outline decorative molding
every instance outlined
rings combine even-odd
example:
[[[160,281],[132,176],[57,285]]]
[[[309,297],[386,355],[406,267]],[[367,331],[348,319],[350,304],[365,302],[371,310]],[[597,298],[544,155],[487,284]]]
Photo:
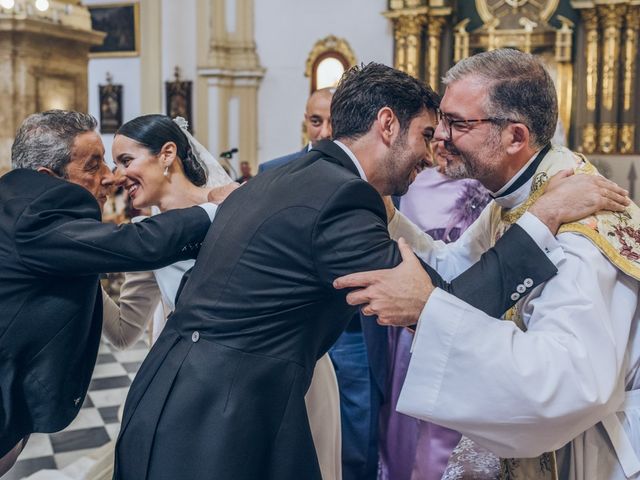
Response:
[[[422,45],[422,33],[428,17],[424,14],[416,15],[403,15],[393,18],[393,22],[395,31],[396,47],[396,68],[405,72],[415,77],[419,77],[419,69]]]
[[[0,6],[0,18],[10,18],[14,20],[24,20],[31,19],[49,23],[58,26],[92,32],[90,15],[87,7],[77,4],[72,6],[66,2],[53,0],[49,0],[49,8],[43,12],[33,7],[33,0],[15,0],[14,6],[9,9]]]
[[[50,8],[44,12],[36,10],[31,0],[16,0],[13,9],[0,8],[0,80],[3,87],[0,91],[0,101],[3,107],[0,117],[0,173],[10,169],[10,151],[15,132],[25,117],[42,109],[57,108],[82,111],[88,110],[88,53],[91,46],[103,43],[104,33],[92,31],[89,13],[86,7],[50,0]]]
[[[634,95],[634,89],[637,67],[636,63],[638,47],[638,34],[640,27],[640,5],[631,5],[627,13],[624,49],[623,97],[623,107],[624,111],[630,111],[632,106],[632,99]]]
[[[428,41],[427,50],[427,77],[428,83],[434,91],[439,91],[440,71],[439,59],[441,47],[441,40],[442,30],[446,22],[445,18],[441,17],[429,17],[428,20],[427,37]]]
[[[573,37],[575,24],[572,21],[561,15],[556,16],[561,23],[561,28],[556,31],[555,54],[555,59],[559,62],[571,62],[572,60]]]
[[[596,152],[597,142],[597,133],[596,128],[594,124],[588,124],[583,127],[582,136],[582,152],[588,154]]]
[[[565,136],[565,141],[568,142],[571,128],[571,121],[573,98],[573,78],[574,68],[572,62],[557,62],[557,73],[556,88],[558,95],[558,102],[559,118],[563,127]]]
[[[626,5],[622,4],[614,5],[599,5],[597,11],[603,26],[603,34],[602,55],[603,59],[602,72],[602,105],[606,110],[614,111],[620,58],[619,59],[620,50],[622,22],[626,13]]]
[[[587,99],[586,106],[588,111],[595,112],[596,106],[598,83],[598,71],[599,53],[598,51],[599,37],[598,29],[599,21],[595,10],[581,10],[582,17],[585,26],[586,38],[586,87]]]
[[[634,152],[634,148],[635,132],[636,124],[625,124],[620,127],[620,142],[619,153],[624,154],[630,154]]]
[[[350,45],[345,39],[337,37],[333,35],[330,35],[317,41],[314,45],[306,60],[305,73],[305,77],[311,77],[314,65],[320,56],[329,52],[337,52],[345,58],[351,67],[357,63],[356,57]]]
[[[466,29],[471,19],[467,18],[458,23],[454,28],[454,63],[456,63],[464,58],[468,57],[470,54],[470,46],[469,33]]]
[[[199,67],[196,82],[197,104],[204,106],[196,110],[196,117],[199,139],[213,151],[227,150],[232,147],[238,147],[242,160],[250,162],[255,169],[257,165],[258,139],[258,129],[257,114],[258,108],[257,91],[265,73],[258,56],[254,36],[254,0],[235,0],[235,28],[231,32],[226,23],[227,17],[225,13],[228,6],[226,0],[197,0],[198,30],[199,45],[198,54]],[[238,119],[233,118],[230,107],[232,103],[238,105],[237,111]],[[238,146],[229,144],[238,141]]]
[[[505,0],[501,1],[489,0],[475,0],[476,9],[483,22],[486,24],[491,23],[502,12],[498,12],[498,9],[510,9],[515,13],[524,9],[528,13],[535,12],[537,18],[546,24],[558,7],[560,0],[546,0],[533,2],[529,0]]]
[[[602,123],[599,128],[599,150],[603,153],[609,154],[615,152],[617,147],[617,141],[618,125],[611,123]]]

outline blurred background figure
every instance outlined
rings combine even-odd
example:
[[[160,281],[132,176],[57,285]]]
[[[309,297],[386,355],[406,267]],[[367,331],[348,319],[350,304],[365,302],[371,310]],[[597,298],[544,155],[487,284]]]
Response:
[[[314,142],[325,139],[331,139],[330,107],[333,94],[335,90],[334,88],[324,88],[315,91],[311,94],[307,102],[304,117],[305,130],[309,141],[302,150],[266,162],[259,165],[259,173],[282,165],[301,157],[311,149]]]
[[[249,180],[253,177],[250,163],[247,161],[243,161],[241,162],[240,163],[240,171],[241,175],[235,181],[241,184]]]

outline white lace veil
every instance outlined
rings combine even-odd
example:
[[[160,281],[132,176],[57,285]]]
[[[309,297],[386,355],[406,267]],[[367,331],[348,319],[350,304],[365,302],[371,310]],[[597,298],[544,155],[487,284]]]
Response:
[[[192,151],[193,156],[198,163],[203,167],[207,175],[207,179],[206,186],[211,188],[225,185],[233,181],[225,171],[220,164],[203,145],[198,142],[188,130],[188,122],[182,117],[176,117],[173,121],[178,125],[186,136]]]

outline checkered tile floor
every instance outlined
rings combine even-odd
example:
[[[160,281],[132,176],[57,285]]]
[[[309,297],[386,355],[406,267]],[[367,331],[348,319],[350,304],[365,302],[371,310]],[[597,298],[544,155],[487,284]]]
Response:
[[[140,341],[132,347],[121,352],[105,342],[101,344],[97,361],[89,391],[78,417],[63,431],[53,434],[32,434],[16,465],[1,480],[18,480],[44,469],[61,469],[117,437],[119,428],[117,413],[127,394],[129,386],[149,349],[145,341]]]

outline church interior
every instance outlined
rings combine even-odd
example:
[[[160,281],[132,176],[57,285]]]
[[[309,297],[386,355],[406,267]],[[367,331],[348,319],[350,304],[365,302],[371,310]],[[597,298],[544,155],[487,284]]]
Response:
[[[640,199],[640,0],[82,0],[0,0],[0,98],[4,107],[0,113],[0,176],[11,170],[10,153],[16,130],[28,114],[51,109],[79,110],[96,117],[107,161],[112,166],[111,147],[116,130],[125,122],[144,114],[159,113],[186,118],[193,135],[236,177],[240,177],[241,163],[247,162],[253,175],[264,162],[301,149],[308,142],[303,120],[305,101],[314,90],[335,86],[342,73],[352,66],[374,61],[393,66],[422,80],[442,95],[442,76],[455,62],[479,52],[508,47],[540,56],[555,81],[559,104],[559,117],[554,141],[586,156],[603,174],[629,191],[631,199]],[[64,432],[33,435],[23,455],[6,479],[80,479],[91,468],[97,451],[117,437],[119,410],[136,371],[150,348],[146,337],[129,350],[120,352],[106,342],[101,347],[91,387],[80,416]],[[107,219],[122,221],[124,200],[117,197],[109,202]],[[109,278],[110,286],[117,291],[117,278]]]

